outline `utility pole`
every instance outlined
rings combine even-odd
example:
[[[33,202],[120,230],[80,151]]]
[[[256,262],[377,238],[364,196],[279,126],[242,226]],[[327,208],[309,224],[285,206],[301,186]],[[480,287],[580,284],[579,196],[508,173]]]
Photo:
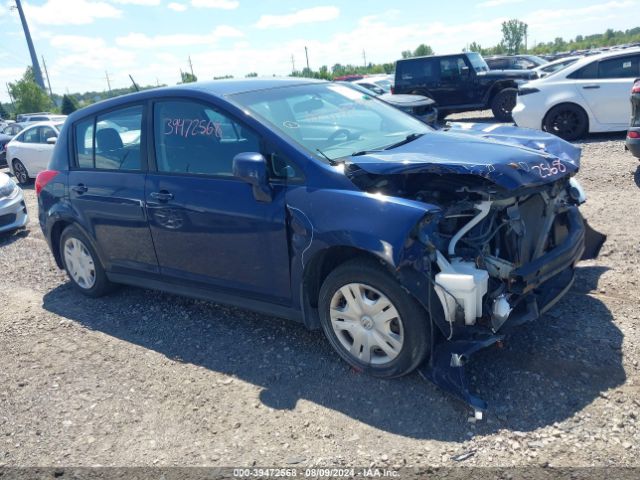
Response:
[[[49,94],[52,100],[53,100],[53,94],[47,69],[46,63],[44,58],[42,55],[42,59],[44,71],[47,81],[48,88],[49,90]]]
[[[296,71],[295,68],[295,59],[293,54],[291,55],[292,69],[292,73]]]
[[[310,73],[311,72],[309,64],[308,50],[306,46],[305,47],[305,51],[306,61],[308,73]]]
[[[367,67],[367,63],[366,54],[365,50],[363,49],[362,53],[363,53],[364,66],[365,68]]]
[[[190,56],[188,57],[191,73],[192,76],[195,80],[195,76],[194,74],[192,62]]]
[[[21,3],[21,0],[15,0],[16,6],[18,10],[30,54],[33,67],[33,71],[36,83],[40,86],[41,89],[46,91],[34,46],[31,37],[28,25],[23,10]]]
[[[110,79],[108,73],[108,71],[105,71],[105,77],[106,79],[109,92],[110,94],[112,90],[111,91]]]

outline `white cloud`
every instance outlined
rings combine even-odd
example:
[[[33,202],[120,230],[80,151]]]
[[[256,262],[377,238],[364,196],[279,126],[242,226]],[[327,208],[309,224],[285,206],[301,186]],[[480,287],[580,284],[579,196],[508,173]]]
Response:
[[[191,0],[191,5],[198,8],[208,8],[228,10],[232,10],[237,9],[239,5],[239,1],[235,0]]]
[[[87,0],[48,0],[43,5],[34,5],[25,2],[24,6],[28,20],[37,24],[48,25],[80,25],[92,23],[94,20],[102,18],[119,18],[123,12],[112,5],[103,1],[91,2]]]
[[[187,10],[187,6],[181,3],[173,2],[167,5],[168,8],[177,12],[182,12],[186,10]]]
[[[518,3],[520,3],[524,0],[488,0],[477,4],[477,7],[482,7],[486,8],[502,6],[504,5]]]
[[[174,34],[150,36],[142,33],[132,33],[126,36],[116,38],[116,44],[120,46],[135,49],[171,47],[180,47],[198,45],[208,45],[215,44],[219,39],[226,38],[236,38],[244,36],[241,31],[229,26],[221,25],[209,33],[203,34]]]
[[[72,35],[55,35],[50,38],[50,43],[52,47],[60,49],[63,51],[73,51],[73,52],[93,50],[102,48],[105,46],[105,42],[102,38]]]
[[[311,8],[299,10],[291,14],[277,15],[262,15],[256,24],[257,28],[283,28],[290,27],[301,24],[321,22],[335,19],[339,16],[340,10],[334,6],[320,6]]]
[[[162,0],[110,0],[114,3],[119,4],[131,5],[152,6],[156,6],[160,5],[161,1]]]

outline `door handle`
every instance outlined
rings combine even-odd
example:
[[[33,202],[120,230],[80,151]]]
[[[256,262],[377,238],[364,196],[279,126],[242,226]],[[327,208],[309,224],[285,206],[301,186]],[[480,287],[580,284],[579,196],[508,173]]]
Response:
[[[158,192],[153,192],[149,195],[153,198],[161,202],[166,202],[173,199],[174,195],[166,190],[163,190]]]
[[[598,89],[601,87],[598,85],[586,85],[581,88],[585,89]]]
[[[70,189],[76,192],[76,193],[81,194],[85,193],[89,190],[88,189],[84,184],[79,184],[75,186],[70,187],[72,188]]]

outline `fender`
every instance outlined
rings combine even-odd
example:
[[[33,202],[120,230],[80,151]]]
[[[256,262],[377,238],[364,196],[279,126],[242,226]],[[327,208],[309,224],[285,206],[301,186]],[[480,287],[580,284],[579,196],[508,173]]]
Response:
[[[488,106],[492,98],[496,93],[505,88],[517,88],[517,83],[513,80],[503,80],[497,82],[493,84],[491,88],[486,91],[484,95],[483,103]]]
[[[291,254],[291,284],[302,286],[298,289],[293,288],[293,303],[305,311],[305,317],[309,314],[304,301],[305,294],[304,287],[305,273],[313,261],[332,247],[348,247],[374,255],[397,274],[401,265],[406,265],[407,247],[416,243],[411,237],[420,221],[428,214],[441,210],[437,206],[407,199],[353,190],[314,190],[301,186],[290,190],[287,195],[287,205]],[[411,293],[419,294],[423,293],[411,288]],[[424,251],[424,244],[420,251]]]

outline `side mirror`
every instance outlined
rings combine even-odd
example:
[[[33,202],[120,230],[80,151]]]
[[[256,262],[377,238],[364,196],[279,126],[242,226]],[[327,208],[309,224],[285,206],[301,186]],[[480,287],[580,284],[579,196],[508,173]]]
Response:
[[[46,139],[46,143],[52,145],[56,143],[57,139],[57,137],[49,137]]]
[[[271,188],[268,182],[267,165],[266,160],[262,154],[254,152],[245,152],[237,155],[233,158],[232,167],[232,171],[234,176],[244,181],[252,186],[254,198],[258,201],[263,202],[272,202],[272,193]]]

